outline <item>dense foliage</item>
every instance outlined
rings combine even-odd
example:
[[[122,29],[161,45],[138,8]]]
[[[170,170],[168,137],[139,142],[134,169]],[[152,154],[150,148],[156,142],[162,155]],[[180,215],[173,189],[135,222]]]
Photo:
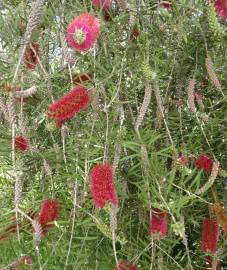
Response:
[[[129,0],[107,1],[102,8],[97,0],[56,0],[50,1],[6,0],[1,4],[0,17],[0,183],[0,269],[100,269],[104,270],[121,269],[162,270],[191,269],[224,269],[227,265],[227,199],[226,144],[227,30],[225,0],[213,2],[202,0],[175,0],[171,1],[145,0]]]

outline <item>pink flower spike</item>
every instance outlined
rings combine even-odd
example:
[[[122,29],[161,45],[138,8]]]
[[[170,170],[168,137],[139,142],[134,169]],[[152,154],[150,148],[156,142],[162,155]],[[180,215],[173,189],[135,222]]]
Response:
[[[114,172],[113,168],[111,164],[106,163],[104,164],[98,164],[91,170],[90,177],[91,192],[93,200],[96,206],[97,207],[102,208],[104,207],[106,203],[110,202],[117,207],[118,203],[118,199],[115,188],[114,181]]]
[[[100,25],[98,19],[93,16],[89,13],[82,13],[82,14],[74,18],[74,19],[69,25],[67,29],[67,33],[66,38],[70,46],[81,52],[83,51],[87,51],[88,50],[93,46],[100,34]]]
[[[92,0],[93,4],[97,6],[97,7],[101,7],[105,10],[106,10],[110,9],[111,1],[112,0]]]
[[[225,18],[227,18],[227,0],[215,0],[214,5],[216,12],[218,15],[219,16]]]
[[[167,224],[168,220],[167,213],[159,209],[155,208],[156,209],[153,209],[150,221],[150,233],[153,238],[156,237],[156,234],[159,234],[158,239],[159,237],[161,238],[165,237],[167,234]]]

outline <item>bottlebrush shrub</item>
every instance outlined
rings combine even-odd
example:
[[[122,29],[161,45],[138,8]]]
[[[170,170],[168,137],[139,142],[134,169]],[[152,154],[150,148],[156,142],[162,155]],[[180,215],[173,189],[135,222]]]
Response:
[[[38,43],[32,42],[31,44],[31,48],[28,44],[28,46],[25,53],[24,58],[24,62],[25,66],[29,69],[34,69],[36,67],[38,59],[37,60],[37,56],[39,56],[39,49],[40,47]]]
[[[214,3],[215,9],[218,15],[222,17],[227,18],[227,1],[225,0],[215,0]]]
[[[71,119],[75,114],[87,108],[90,103],[91,99],[90,95],[86,88],[85,88],[81,86],[78,86],[72,90],[49,106],[48,109],[48,116],[50,119],[54,119],[61,122],[64,121]]]
[[[134,265],[127,261],[123,261],[125,262],[119,262],[118,267],[115,267],[114,270],[138,270],[138,268]]]
[[[69,25],[67,29],[67,35],[66,37],[69,45],[74,48],[78,51],[86,51],[90,49],[93,46],[100,34],[100,25],[98,19],[93,16],[89,13],[83,13],[77,17],[74,18],[74,19]]]
[[[205,269],[204,258],[207,254],[201,251],[200,243],[201,239],[197,226],[209,213],[206,206],[218,202],[223,209],[217,209],[214,214],[220,227],[220,239],[216,253],[224,268],[227,267],[225,251],[227,247],[226,237],[227,225],[225,214],[225,176],[226,153],[225,126],[227,81],[226,76],[226,21],[217,15],[214,4],[212,10],[217,21],[208,18],[208,1],[165,0],[121,0],[111,1],[110,10],[95,6],[92,0],[76,1],[4,0],[1,6],[0,38],[0,90],[0,237],[6,238],[0,242],[0,268],[4,269],[22,253],[32,256],[34,270],[40,267],[50,270],[75,269],[89,269],[113,270],[117,265],[114,256],[115,251],[119,261],[129,260],[141,270],[156,269],[172,270],[185,269],[192,263],[191,270]],[[33,220],[38,220],[41,205],[40,198],[58,198],[61,205],[58,231],[45,226],[56,223],[50,222],[32,234],[32,223],[18,212],[18,223],[23,225],[19,232],[20,242],[9,215],[14,209],[14,186],[10,179],[15,165],[15,170],[23,172],[23,201],[19,209],[25,213],[31,208],[37,211]],[[117,211],[117,228],[113,239],[115,207],[111,201],[113,196],[109,195],[107,201],[101,196],[99,204],[106,204],[103,210],[92,200],[90,171],[95,165],[101,163],[104,155],[114,169],[115,194],[118,198]],[[31,41],[40,44],[39,56],[35,69],[29,69],[20,61],[24,38],[18,31],[21,18],[32,32]],[[168,213],[166,237],[162,239],[158,230],[151,237],[148,211],[150,204]],[[8,95],[12,95],[18,85],[23,91],[34,85],[38,88],[37,93],[29,99],[27,104],[16,104],[17,91],[14,96],[16,119],[15,125],[11,125],[8,113],[10,106]],[[202,153],[220,164],[219,180],[214,183],[212,175],[195,166],[195,161]],[[195,95],[196,114],[189,113],[187,102],[187,82],[195,76],[196,84],[193,95],[198,91],[204,96],[204,109],[200,108]],[[80,101],[72,102],[68,100],[57,102],[76,87],[85,88],[92,100],[81,111]],[[15,135],[22,135],[30,140],[30,152],[16,152],[14,165],[14,155],[8,151],[12,147],[10,138],[15,126]],[[150,102],[138,131],[134,129],[145,94],[151,91]],[[39,244],[39,255],[35,247],[33,238],[39,239],[39,235],[46,231],[48,235]],[[178,153],[186,155],[189,160],[187,167],[180,164]],[[72,46],[67,38],[67,28],[76,17],[75,26],[69,34]],[[139,34],[134,42],[129,39],[134,28],[138,28]],[[172,9],[165,10],[160,4],[172,3]],[[109,12],[111,19],[107,24],[102,17]],[[220,36],[214,36],[213,28],[218,26]],[[51,174],[44,169],[44,159],[48,164]],[[8,93],[3,90],[5,82],[9,82]],[[79,111],[71,114],[74,106],[80,106]],[[85,46],[88,36],[92,37],[89,46]],[[56,105],[52,111],[47,108],[57,101]],[[60,128],[64,122],[65,127],[60,131],[54,125]],[[18,5],[15,9],[11,3],[16,1]],[[36,9],[37,5],[44,4],[43,8]],[[74,41],[74,33],[80,44]],[[78,21],[86,27],[77,26]],[[112,244],[116,240],[116,251]],[[175,219],[177,224],[169,225]],[[91,80],[84,74],[92,75]],[[109,217],[112,208],[111,224]],[[23,134],[24,127],[28,135]],[[219,91],[220,87],[226,97]],[[90,15],[81,16],[85,12]],[[188,238],[188,246],[184,247]]]
[[[150,234],[152,238],[162,238],[166,236],[167,234],[167,224],[168,220],[167,213],[159,209],[156,208],[152,210],[152,214],[150,220]]]
[[[16,136],[15,139],[15,149],[23,152],[28,150],[29,148],[29,143],[28,139],[22,136]]]
[[[200,169],[208,173],[210,173],[212,170],[213,164],[213,160],[207,155],[200,155],[196,160],[195,162],[195,166],[199,169]]]
[[[110,202],[117,207],[118,203],[118,199],[115,188],[114,181],[114,173],[113,168],[111,164],[106,163],[104,164],[98,164],[93,168],[92,169],[90,173],[90,182],[91,192],[94,203],[96,207],[102,208],[104,207],[106,203]]]
[[[202,230],[201,249],[202,251],[211,253],[215,253],[219,239],[219,230],[217,221],[213,219],[205,218],[203,219]]]
[[[97,6],[97,7],[101,7],[105,10],[108,9],[106,10],[110,9],[111,1],[112,0],[92,0],[93,4]]]

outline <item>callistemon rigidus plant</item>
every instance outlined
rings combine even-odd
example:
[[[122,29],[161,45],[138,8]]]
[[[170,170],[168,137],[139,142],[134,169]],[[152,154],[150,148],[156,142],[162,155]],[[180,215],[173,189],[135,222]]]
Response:
[[[72,269],[91,270],[95,269],[188,270],[227,268],[226,255],[227,211],[226,104],[227,90],[226,69],[227,34],[226,25],[226,0],[191,1],[185,0],[85,0],[81,1],[67,0],[57,1],[35,0],[5,0],[0,3],[0,269],[21,268],[64,270]],[[26,265],[22,259],[24,255],[31,259],[32,265]]]

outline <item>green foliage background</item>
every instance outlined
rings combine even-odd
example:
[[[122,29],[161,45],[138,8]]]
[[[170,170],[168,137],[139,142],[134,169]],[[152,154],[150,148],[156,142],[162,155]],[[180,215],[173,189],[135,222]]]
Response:
[[[109,210],[105,209],[98,212],[94,209],[89,190],[89,171],[92,166],[104,159],[113,162],[117,146],[122,148],[115,180],[120,203],[117,215],[117,235],[122,241],[116,242],[118,260],[129,260],[135,263],[139,269],[185,269],[192,262],[194,269],[204,269],[204,254],[200,251],[201,228],[202,219],[209,214],[208,206],[215,201],[225,203],[227,193],[224,179],[226,162],[226,99],[212,85],[205,67],[205,59],[208,52],[214,63],[214,69],[222,85],[222,90],[226,96],[227,76],[227,42],[226,21],[219,19],[214,26],[221,29],[221,34],[217,35],[211,25],[211,19],[207,15],[208,3],[204,0],[184,0],[172,1],[172,11],[166,10],[157,5],[157,1],[147,0],[129,1],[136,20],[132,26],[128,25],[129,12],[120,9],[114,1],[110,13],[111,21],[105,22],[101,11],[95,8],[89,0],[74,0],[62,1],[47,1],[39,28],[33,32],[32,39],[40,44],[40,59],[46,74],[38,65],[34,71],[28,70],[22,64],[16,84],[25,90],[35,84],[38,88],[38,93],[22,105],[16,104],[17,117],[23,109],[23,118],[26,122],[26,135],[32,146],[27,153],[16,153],[16,168],[22,173],[24,185],[21,209],[25,212],[32,209],[38,212],[43,198],[57,198],[61,205],[61,215],[55,226],[42,240],[37,251],[34,246],[33,235],[30,224],[23,220],[25,226],[20,232],[20,243],[16,233],[11,235],[8,241],[0,241],[0,264],[2,269],[25,253],[33,258],[33,269],[105,269],[109,270],[114,269],[115,263],[112,242],[106,235],[104,229],[99,229],[92,216],[96,216],[109,227]],[[62,66],[62,52],[60,40],[60,30],[65,34],[68,23],[77,15],[88,10],[101,20],[101,35],[94,49],[82,54],[70,50],[74,60],[70,68],[73,75],[88,72],[93,74],[94,78],[92,82],[87,84],[88,89],[94,89],[99,96],[100,102],[95,109],[91,107],[79,114],[59,129],[46,117],[47,106],[52,102],[51,97],[59,98],[72,88],[68,66]],[[5,1],[0,16],[0,43],[1,47],[0,62],[1,87],[0,94],[6,101],[9,95],[5,90],[5,84],[12,81],[19,55],[19,47],[31,9],[31,1]],[[0,141],[0,232],[10,225],[14,207],[14,180],[12,176],[11,145],[11,127],[1,116]],[[165,124],[157,128],[157,106],[154,92],[138,136],[133,127],[133,120],[137,115],[144,96],[145,78],[143,63],[148,61],[159,85],[165,111],[165,118],[173,143],[169,139]],[[195,169],[194,160],[201,153],[207,153],[220,162],[222,170],[217,179],[214,186],[201,196],[194,196],[195,191],[207,181],[208,175]],[[169,219],[168,236],[160,241],[152,242],[149,233],[149,215],[150,207],[157,207],[170,212]],[[187,92],[188,82],[194,75],[196,80],[196,89],[205,97],[203,110],[197,106],[197,113],[191,113],[187,103]],[[226,235],[221,231],[218,257],[221,262],[222,267],[227,266],[226,243]],[[184,225],[188,241],[189,250],[187,251],[180,236],[175,232],[176,224]],[[141,155],[141,145],[145,145],[148,153],[148,176],[144,173]],[[74,214],[72,200],[73,186],[76,182],[78,186],[78,204],[83,208],[76,208]],[[182,153],[190,158],[189,168],[182,168],[177,162],[177,157]],[[129,37],[134,27],[138,28],[140,33],[135,42],[131,42]],[[43,167],[44,157],[52,170],[52,175],[48,176]],[[71,236],[72,239],[68,265],[65,264]],[[75,213],[75,226],[72,232],[72,225]],[[18,127],[16,134],[21,135]]]

